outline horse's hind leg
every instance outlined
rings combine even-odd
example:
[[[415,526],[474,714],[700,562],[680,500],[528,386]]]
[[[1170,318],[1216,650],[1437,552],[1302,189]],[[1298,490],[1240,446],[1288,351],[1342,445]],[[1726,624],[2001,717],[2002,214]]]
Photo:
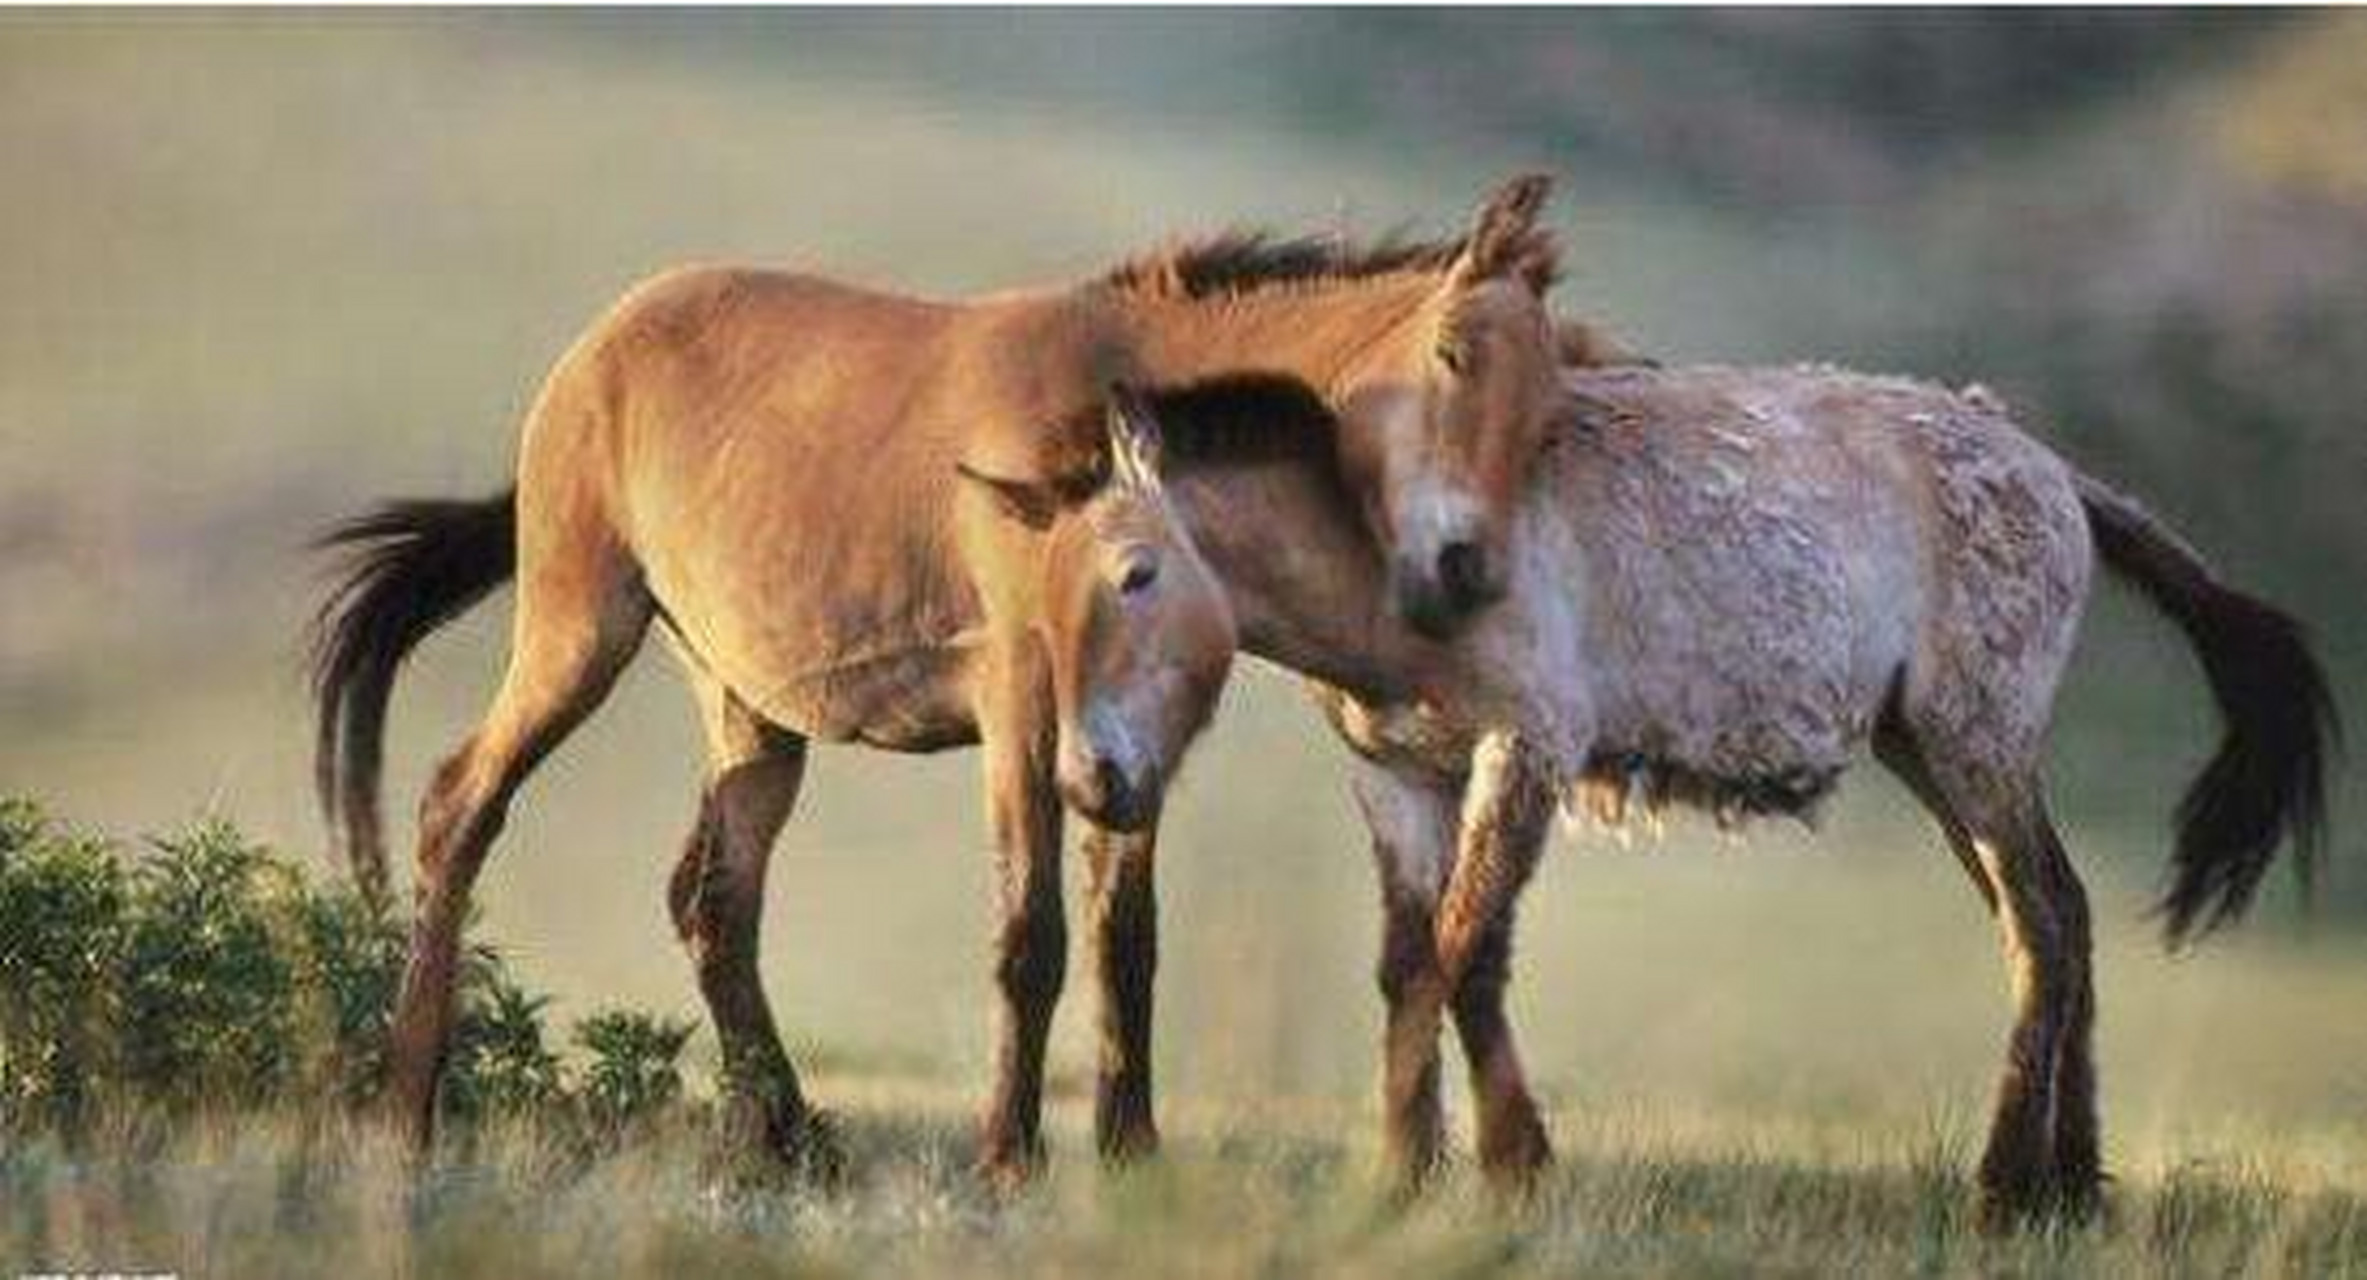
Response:
[[[1998,909],[2017,1006],[2017,1018],[1982,1180],[1996,1221],[2035,1212],[2085,1218],[2097,1207],[2101,1179],[2091,1042],[2094,1016],[2089,912],[2085,894],[2033,784],[2017,813],[1997,819],[1988,838],[1976,827],[1975,848],[1997,891]]]
[[[416,1147],[424,1149],[432,1134],[436,1090],[451,1027],[459,944],[470,892],[517,788],[537,764],[597,706],[639,646],[651,615],[652,605],[622,553],[605,548],[556,560],[523,558],[510,661],[503,683],[477,729],[434,773],[421,805],[415,909],[407,964],[391,1030],[391,1089],[399,1120]]]
[[[1082,842],[1088,865],[1089,910],[1100,998],[1095,1134],[1103,1158],[1119,1162],[1154,1154],[1160,1142],[1153,1111],[1152,1020],[1157,959],[1157,908],[1155,892],[1155,830],[1128,835],[1091,827]]]
[[[2068,1006],[2054,1066],[2055,1103],[2053,1145],[2054,1193],[2059,1204],[2074,1218],[2085,1218],[2099,1208],[2104,1180],[2093,1044],[2096,1004],[2092,972],[2092,925],[2085,891],[2042,804],[2036,836],[2047,848],[2045,860],[2056,880],[2053,892],[2064,937],[2064,950],[2073,970],[2066,982]]]
[[[1961,859],[1973,870],[1999,921],[2016,1010],[1987,1147],[1980,1168],[1984,1218],[1994,1228],[2049,1214],[2083,1219],[2096,1208],[2102,1183],[2092,1051],[2094,1013],[2089,912],[2085,892],[2052,824],[2033,763],[2000,771],[1959,764],[1948,751],[1890,732],[1883,743],[1882,757],[1933,811]]]
[[[699,816],[669,883],[669,909],[715,1024],[722,1055],[726,1142],[737,1152],[763,1152],[822,1181],[833,1181],[841,1171],[840,1156],[824,1118],[809,1107],[776,1027],[759,972],[759,938],[767,869],[776,838],[797,801],[806,763],[806,740],[762,722],[715,679],[692,675],[710,745],[710,774],[703,791]]]

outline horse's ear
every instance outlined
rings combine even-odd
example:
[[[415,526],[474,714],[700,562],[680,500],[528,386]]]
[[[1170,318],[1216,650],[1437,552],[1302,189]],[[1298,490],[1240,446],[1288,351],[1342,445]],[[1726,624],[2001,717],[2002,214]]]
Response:
[[[1478,212],[1451,275],[1455,285],[1466,286],[1484,281],[1517,278],[1542,297],[1559,275],[1559,253],[1551,233],[1537,222],[1552,188],[1552,178],[1539,172],[1516,176],[1497,189]]]
[[[1148,397],[1131,384],[1121,381],[1110,384],[1107,423],[1113,477],[1126,487],[1147,491],[1158,487],[1164,459],[1163,433],[1157,414]]]
[[[1060,510],[1060,497],[1052,485],[991,475],[973,468],[965,462],[956,461],[954,470],[963,478],[978,485],[993,498],[1003,514],[1039,532],[1050,526]]]

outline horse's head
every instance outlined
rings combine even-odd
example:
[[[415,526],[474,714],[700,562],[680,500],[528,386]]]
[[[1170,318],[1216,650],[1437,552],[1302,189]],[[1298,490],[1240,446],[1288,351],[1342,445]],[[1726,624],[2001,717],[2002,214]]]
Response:
[[[1339,440],[1342,470],[1363,501],[1367,525],[1389,558],[1394,602],[1409,622],[1428,635],[1444,636],[1504,592],[1509,532],[1524,478],[1540,445],[1557,374],[1555,338],[1545,300],[1558,266],[1551,235],[1536,224],[1550,180],[1531,174],[1509,182],[1487,201],[1438,284],[1407,319],[1364,353],[1342,380]]]
[[[1230,601],[1177,517],[1160,482],[1161,437],[1152,409],[1141,396],[1123,385],[1111,387],[1106,448],[1089,478],[1044,482],[993,478],[965,468],[965,473],[994,492],[1004,511],[1041,532],[1034,629],[1048,660],[1058,728],[1056,779],[1063,800],[1086,819],[1114,830],[1138,830],[1153,821],[1190,745],[1215,712],[1238,641]]]

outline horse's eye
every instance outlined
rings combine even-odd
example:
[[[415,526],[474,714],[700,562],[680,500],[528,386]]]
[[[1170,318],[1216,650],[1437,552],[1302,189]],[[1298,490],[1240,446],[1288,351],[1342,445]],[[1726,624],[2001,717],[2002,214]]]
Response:
[[[1441,365],[1451,374],[1459,376],[1466,372],[1470,361],[1470,351],[1461,341],[1451,339],[1440,342],[1436,349],[1436,357]]]
[[[1141,594],[1155,584],[1158,576],[1158,566],[1155,560],[1148,556],[1138,556],[1129,560],[1123,569],[1118,584],[1120,595],[1131,596]]]

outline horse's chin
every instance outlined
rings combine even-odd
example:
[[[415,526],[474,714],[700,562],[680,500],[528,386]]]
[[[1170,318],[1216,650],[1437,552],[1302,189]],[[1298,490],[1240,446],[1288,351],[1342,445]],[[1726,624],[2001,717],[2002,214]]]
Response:
[[[1423,639],[1439,643],[1452,642],[1471,620],[1469,615],[1458,613],[1448,607],[1438,593],[1409,585],[1402,585],[1392,596],[1395,615]]]
[[[1437,644],[1456,640],[1505,596],[1503,590],[1494,587],[1458,595],[1446,590],[1437,583],[1408,574],[1400,574],[1389,595],[1393,613],[1418,635]]]

